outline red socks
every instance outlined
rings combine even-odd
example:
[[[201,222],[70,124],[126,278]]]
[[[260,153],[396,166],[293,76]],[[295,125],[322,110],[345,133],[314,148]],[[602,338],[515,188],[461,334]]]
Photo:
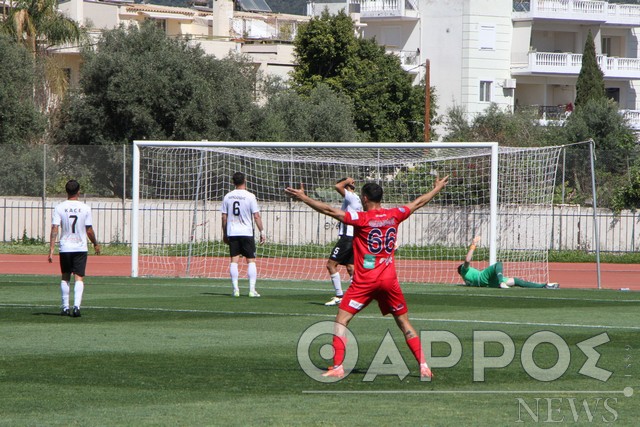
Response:
[[[425,357],[422,351],[420,337],[416,336],[407,340],[406,342],[419,364],[425,363]]]
[[[342,364],[344,360],[346,348],[347,339],[344,337],[334,335],[333,339],[334,357],[334,365],[337,366]],[[420,337],[416,336],[406,341],[415,358],[420,364],[425,363],[425,358],[421,345]]]
[[[338,336],[334,335],[333,339],[334,357],[334,367],[342,364],[344,360],[346,345],[347,337]]]

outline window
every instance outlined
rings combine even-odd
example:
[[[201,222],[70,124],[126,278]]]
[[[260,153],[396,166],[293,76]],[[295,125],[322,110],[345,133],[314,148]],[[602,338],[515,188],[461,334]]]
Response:
[[[167,27],[166,29],[167,25],[166,19],[154,19],[154,22],[156,26],[164,32],[166,33]]]
[[[606,88],[605,90],[606,96],[607,98],[612,100],[619,104],[620,100],[620,89],[618,88]]]
[[[71,82],[71,69],[69,68],[63,68],[62,70],[64,74],[67,84],[70,84]]]
[[[496,47],[496,25],[482,24],[479,27],[478,38],[479,36],[479,50],[495,51]]]
[[[380,44],[381,44],[387,47],[398,47],[403,45],[402,38],[402,34],[401,27],[397,26],[382,27],[379,40]]]
[[[612,56],[612,39],[609,37],[603,37],[602,40],[602,54],[609,56]]]
[[[480,93],[479,100],[482,102],[491,102],[491,90],[492,82],[490,81],[480,81]]]

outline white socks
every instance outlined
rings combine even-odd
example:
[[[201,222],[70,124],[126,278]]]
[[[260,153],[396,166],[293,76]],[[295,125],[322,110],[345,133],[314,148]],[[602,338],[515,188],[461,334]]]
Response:
[[[257,267],[255,262],[248,262],[247,265],[247,273],[249,281],[249,286],[250,292],[254,292],[257,280]],[[230,263],[229,271],[233,287],[234,292],[239,290],[238,282],[239,278],[239,274],[238,263]]]
[[[74,284],[74,307],[76,307],[80,308],[82,300],[84,285],[83,281],[75,281]]]
[[[70,285],[68,281],[62,280],[60,284],[62,300],[62,308],[70,308]],[[82,300],[83,295],[84,285],[83,281],[74,281],[74,306],[80,308]]]
[[[341,277],[339,272],[336,272],[330,276],[335,292],[337,297],[341,297],[343,296],[343,292],[341,284]]]
[[[61,295],[62,307],[65,308],[69,308],[69,303],[70,289],[69,282],[62,280],[60,284],[61,291]]]
[[[257,267],[255,262],[249,262],[247,266],[248,271],[247,271],[249,282],[249,288],[250,292],[255,292],[255,287],[257,279]]]
[[[229,270],[232,283],[234,291],[239,291],[238,284],[239,273],[238,270],[238,264],[236,263],[230,263]]]

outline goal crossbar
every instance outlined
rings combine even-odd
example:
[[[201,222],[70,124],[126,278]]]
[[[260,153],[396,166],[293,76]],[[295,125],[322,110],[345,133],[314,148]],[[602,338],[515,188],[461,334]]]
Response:
[[[337,142],[312,143],[308,142],[240,142],[218,141],[157,141],[135,140],[133,146],[133,167],[131,241],[132,248],[131,255],[131,277],[138,277],[140,273],[139,269],[140,225],[141,160],[140,149],[147,147],[163,148],[218,149],[231,149],[235,150],[252,149],[334,149],[338,150],[407,149],[481,149],[490,151],[490,180],[488,237],[486,236],[485,242],[489,248],[489,263],[495,263],[497,259],[498,190],[499,147],[497,142],[440,142],[418,143],[380,143],[358,142],[347,143]],[[188,251],[191,256],[191,244]],[[193,217],[195,225],[195,212]]]

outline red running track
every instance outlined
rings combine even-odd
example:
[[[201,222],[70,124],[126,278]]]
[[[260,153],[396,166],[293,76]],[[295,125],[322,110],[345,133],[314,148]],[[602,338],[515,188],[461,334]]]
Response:
[[[597,276],[595,263],[549,263],[550,280],[561,284],[561,288],[597,288]],[[0,254],[0,274],[30,274],[58,276],[60,274],[58,258],[56,255],[53,263],[48,263],[46,255],[16,255]],[[601,281],[603,289],[613,289],[628,288],[635,291],[640,291],[640,264],[601,264]],[[96,256],[90,255],[87,268],[87,276],[130,276],[131,272],[130,256]],[[299,270],[303,270],[302,266],[303,260],[297,260],[296,265]]]

